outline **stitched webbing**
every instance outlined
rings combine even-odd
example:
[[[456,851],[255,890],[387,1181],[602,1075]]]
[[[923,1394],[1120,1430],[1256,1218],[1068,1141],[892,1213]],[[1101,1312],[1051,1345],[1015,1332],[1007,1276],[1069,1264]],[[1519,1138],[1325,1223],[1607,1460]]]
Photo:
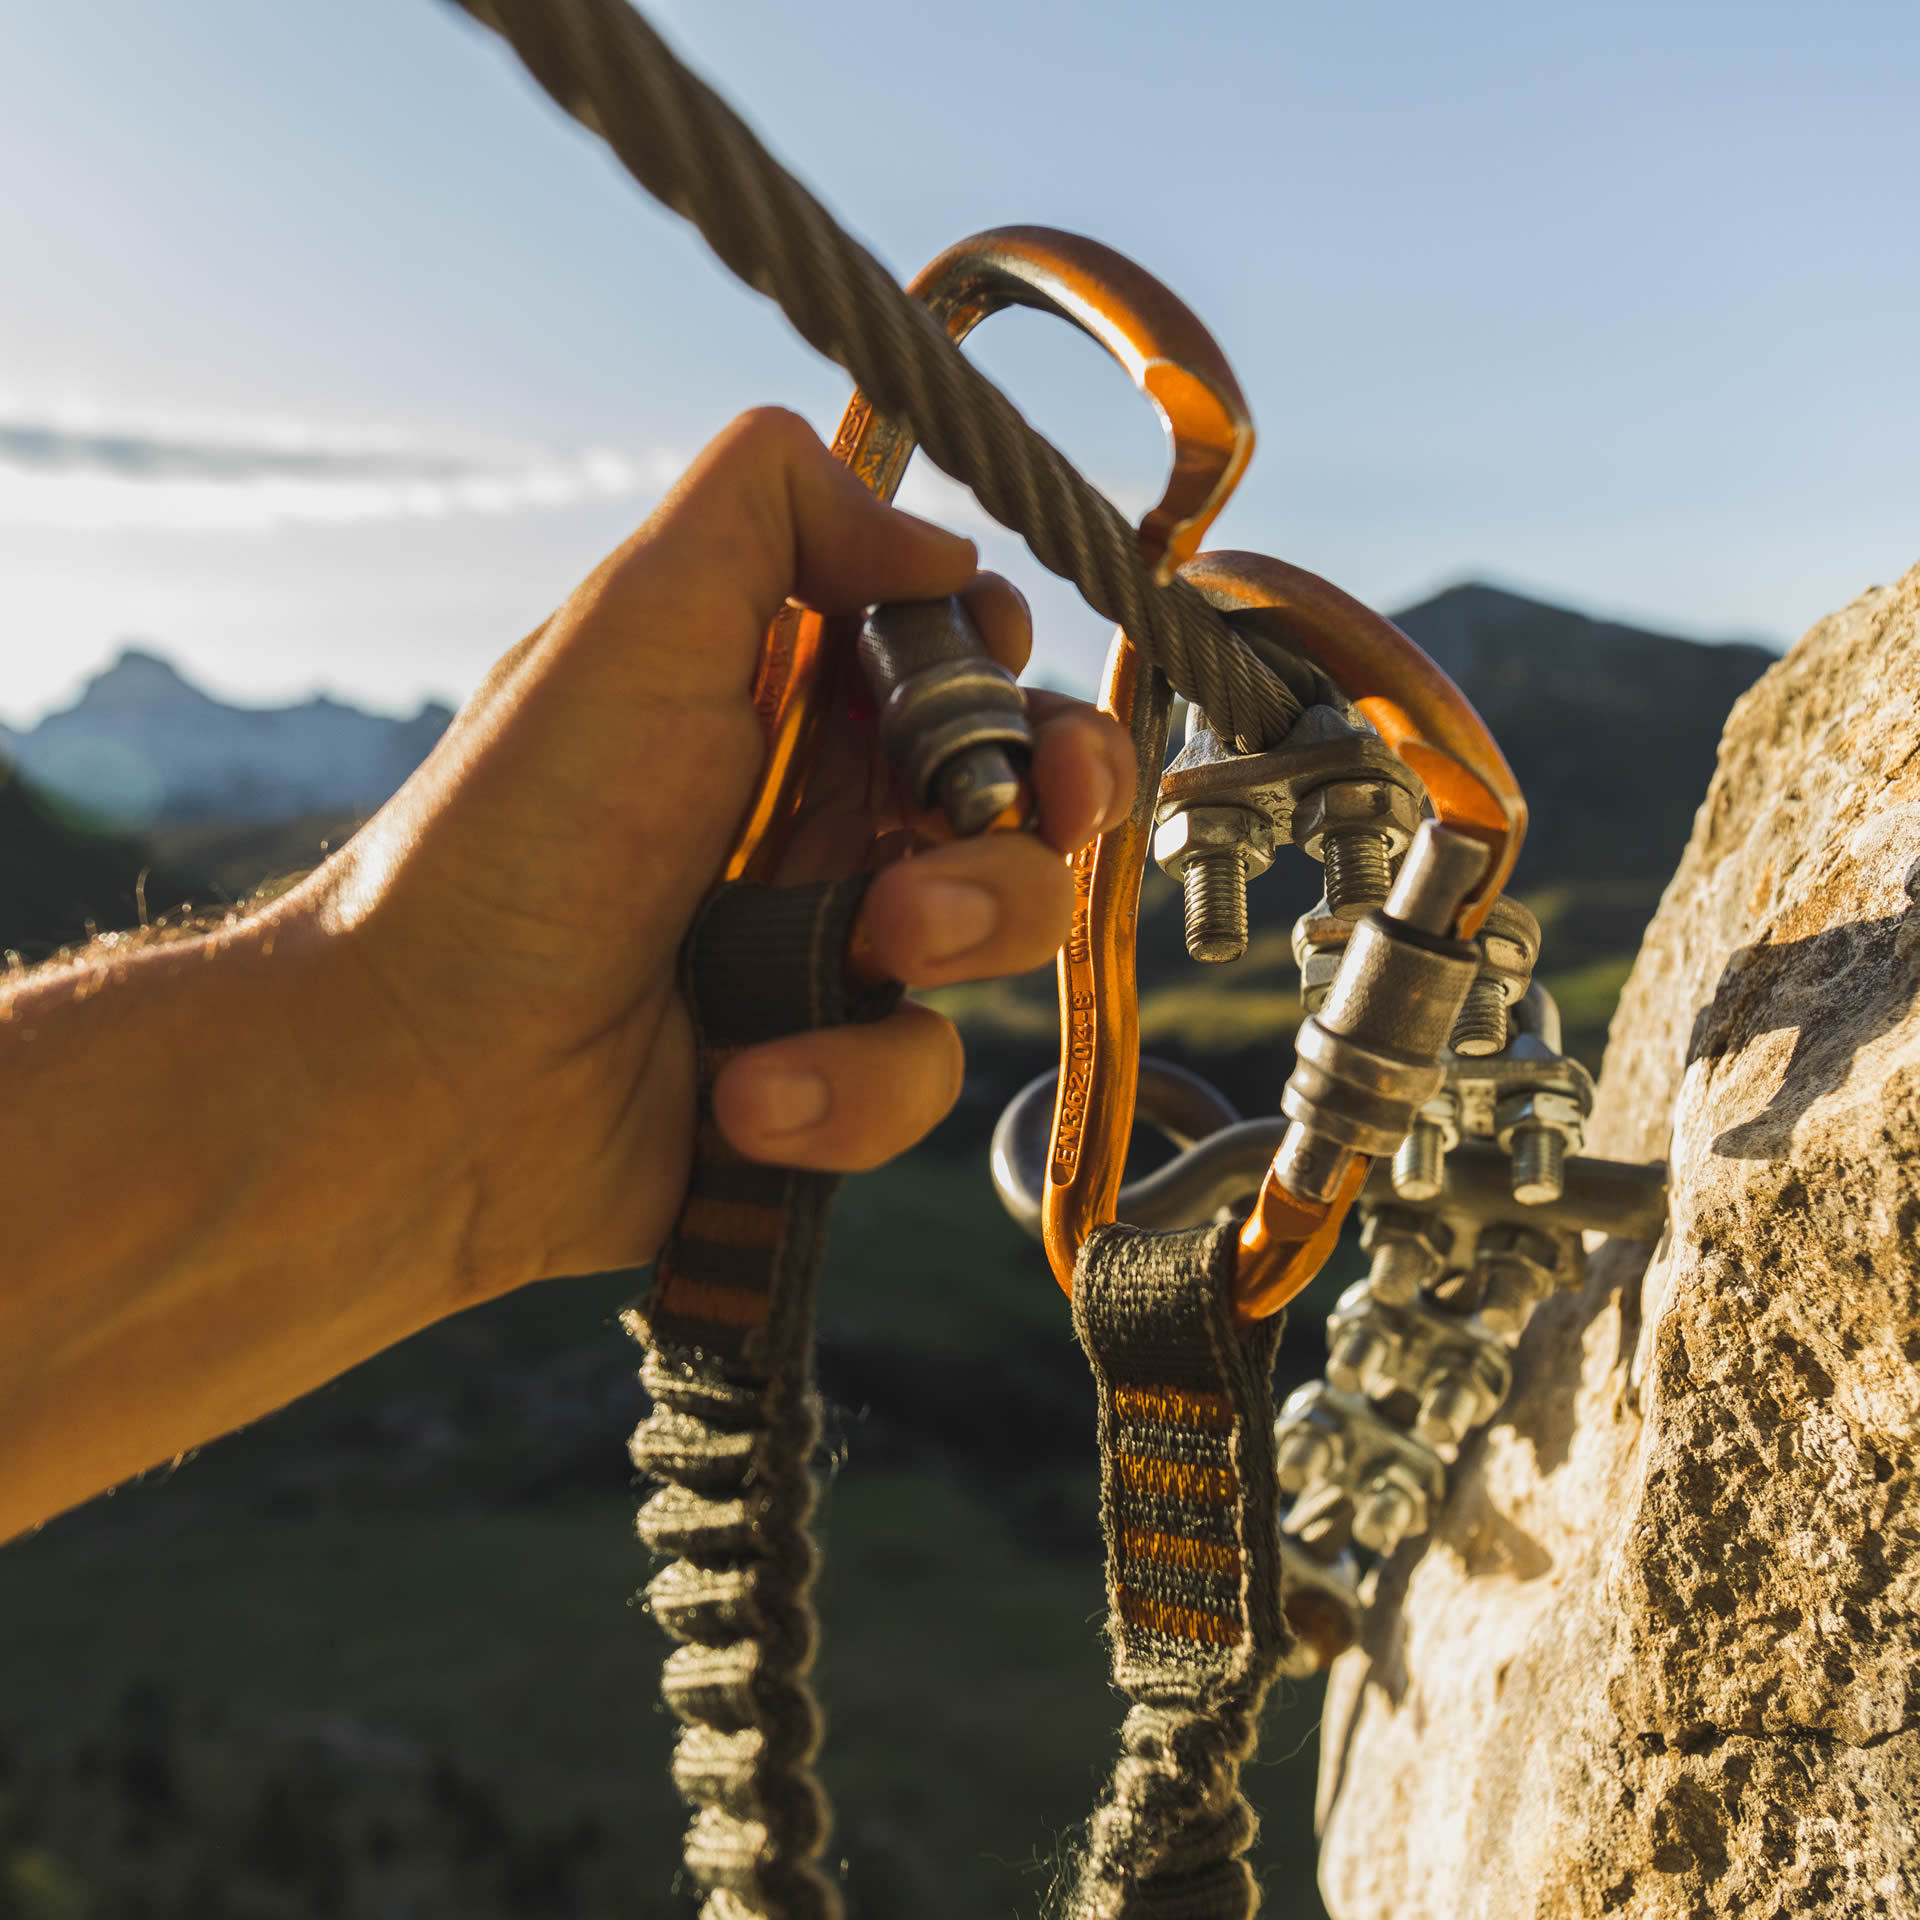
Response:
[[[1149,1234],[1117,1225],[1094,1232],[1082,1248],[1075,1279],[1074,1322],[1095,1374],[1115,1680],[1134,1700],[1122,1728],[1123,1754],[1091,1823],[1087,1853],[1068,1910],[1073,1920],[1246,1920],[1259,1906],[1259,1888],[1244,1858],[1258,1824],[1239,1787],[1240,1768],[1256,1744],[1258,1714],[1291,1639],[1281,1611],[1271,1378],[1281,1317],[1240,1330],[1230,1315],[1237,1223],[1175,1234]]]
[[[664,1699],[683,1724],[672,1766],[677,1787],[696,1813],[686,1839],[687,1869],[706,1894],[705,1920],[833,1920],[842,1910],[837,1890],[816,1865],[829,1831],[829,1807],[811,1770],[821,1723],[807,1678],[816,1639],[808,1593],[815,1557],[806,1526],[815,1500],[808,1463],[820,1429],[811,1372],[813,1289],[836,1178],[748,1162],[730,1150],[711,1121],[712,1078],[735,1049],[786,1034],[878,1016],[898,999],[897,988],[850,996],[843,980],[847,940],[868,882],[864,876],[825,887],[776,889],[736,884],[710,897],[689,936],[682,966],[699,1049],[700,1102],[695,1163],[680,1221],[659,1258],[652,1298],[631,1329],[649,1345],[641,1376],[655,1408],[632,1438],[634,1464],[662,1484],[637,1519],[641,1539],[672,1560],[648,1586],[652,1614],[681,1645],[666,1660]]]

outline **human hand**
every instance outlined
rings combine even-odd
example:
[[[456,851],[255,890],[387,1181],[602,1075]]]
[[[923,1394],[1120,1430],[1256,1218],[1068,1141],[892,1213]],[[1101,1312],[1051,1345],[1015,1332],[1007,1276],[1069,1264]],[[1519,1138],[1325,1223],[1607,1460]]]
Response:
[[[994,655],[1017,671],[1031,645],[1025,605],[1007,583],[977,573],[971,543],[877,503],[793,415],[749,414],[713,443],[651,520],[491,675],[414,778],[366,829],[278,911],[324,930],[360,1011],[460,1137],[464,1202],[452,1284],[470,1300],[546,1275],[613,1268],[651,1258],[675,1217],[691,1157],[695,1049],[674,966],[690,917],[720,869],[764,756],[749,690],[764,628],[789,595],[822,612],[854,612],[873,602],[964,593]],[[1071,906],[1066,856],[1129,808],[1134,769],[1123,731],[1080,702],[1031,694],[1041,836],[1001,835],[919,851],[877,874],[864,909],[876,959],[912,987],[1031,969],[1059,948]],[[948,1021],[911,1002],[875,1025],[800,1035],[749,1050],[727,1065],[714,1090],[716,1120],[738,1151],[793,1166],[856,1171],[905,1150],[947,1112],[961,1084],[961,1043]],[[795,883],[863,869],[896,821],[872,734],[836,714],[821,744],[801,823],[778,879]]]

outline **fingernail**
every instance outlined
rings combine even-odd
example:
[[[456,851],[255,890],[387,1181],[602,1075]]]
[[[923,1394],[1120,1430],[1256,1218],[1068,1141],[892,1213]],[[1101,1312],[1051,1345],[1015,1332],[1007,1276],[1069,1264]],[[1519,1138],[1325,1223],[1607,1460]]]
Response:
[[[893,517],[910,524],[913,528],[938,537],[938,541],[957,547],[972,550],[977,558],[977,547],[971,539],[924,517],[896,507],[887,509]]]
[[[830,1090],[826,1077],[814,1070],[765,1072],[753,1077],[749,1099],[754,1130],[764,1137],[774,1137],[812,1128],[826,1118],[830,1102]]]
[[[950,959],[979,946],[993,933],[1001,914],[997,895],[976,883],[949,879],[926,879],[919,888],[919,905],[926,944],[925,958],[935,961]]]

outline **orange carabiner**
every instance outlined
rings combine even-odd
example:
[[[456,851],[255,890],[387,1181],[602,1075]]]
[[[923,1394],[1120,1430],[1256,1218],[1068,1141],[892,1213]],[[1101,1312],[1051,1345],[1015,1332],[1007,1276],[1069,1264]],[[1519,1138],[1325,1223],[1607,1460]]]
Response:
[[[1119,360],[1162,417],[1173,445],[1171,472],[1162,498],[1140,523],[1142,556],[1162,580],[1192,556],[1252,457],[1253,433],[1248,410],[1224,354],[1185,304],[1131,260],[1084,236],[1038,227],[1008,227],[977,234],[942,253],[909,285],[954,341],[963,340],[985,317],[1014,304],[1054,313],[1092,336]],[[850,625],[789,605],[769,627],[753,693],[767,742],[767,761],[724,870],[724,879],[771,879],[798,805],[832,682],[830,656],[852,642]],[[916,443],[904,425],[879,415],[858,391],[843,412],[832,450],[882,501],[894,498]],[[1150,793],[1158,760],[1142,774]]]

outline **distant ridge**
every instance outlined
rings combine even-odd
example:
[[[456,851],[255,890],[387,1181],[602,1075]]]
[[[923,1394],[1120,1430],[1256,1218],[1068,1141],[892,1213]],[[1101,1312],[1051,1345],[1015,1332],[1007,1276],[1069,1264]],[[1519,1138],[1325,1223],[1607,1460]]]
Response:
[[[1703,643],[1598,619],[1479,583],[1456,586],[1392,616],[1463,688],[1500,742],[1529,800],[1532,822],[1514,885],[1517,892],[1578,880],[1635,879],[1663,884],[1678,860],[1714,766],[1721,729],[1733,703],[1778,657],[1763,647],[1744,643]]]
[[[1531,803],[1531,826],[1513,886],[1548,926],[1545,969],[1555,980],[1574,1042],[1596,1060],[1615,992],[1684,844],[1712,772],[1727,711],[1775,657],[1757,645],[1703,643],[1623,625],[1477,583],[1451,588],[1395,616],[1458,682],[1499,738]],[[32,786],[96,821],[140,828],[149,860],[148,906],[185,895],[207,905],[244,898],[257,882],[314,863],[398,787],[447,726],[448,709],[430,704],[410,719],[376,716],[324,698],[281,709],[242,709],[212,699],[151,650],[126,648],[70,709],[1,742]],[[1270,1108],[1299,999],[1285,932],[1320,888],[1311,863],[1285,860],[1254,889],[1255,946],[1243,963],[1211,973],[1186,959],[1177,891],[1151,872],[1140,924],[1140,983],[1155,1050],[1168,1051],[1170,1031],[1190,1034],[1193,1053],[1255,1110]],[[58,838],[44,806],[0,804],[0,923],[8,944],[32,951],[82,935],[82,921],[127,925],[143,852],[131,839],[111,847]],[[1021,1070],[1055,1017],[1049,977],[968,988],[955,1006],[977,1051],[997,1031]]]
[[[88,682],[75,704],[18,733],[0,727],[0,749],[44,796],[103,826],[144,828],[214,820],[267,824],[304,815],[369,813],[385,802],[430,750],[453,717],[447,706],[427,702],[410,719],[377,715],[323,696],[285,707],[246,708],[224,704],[193,685],[164,656],[130,645]]]

